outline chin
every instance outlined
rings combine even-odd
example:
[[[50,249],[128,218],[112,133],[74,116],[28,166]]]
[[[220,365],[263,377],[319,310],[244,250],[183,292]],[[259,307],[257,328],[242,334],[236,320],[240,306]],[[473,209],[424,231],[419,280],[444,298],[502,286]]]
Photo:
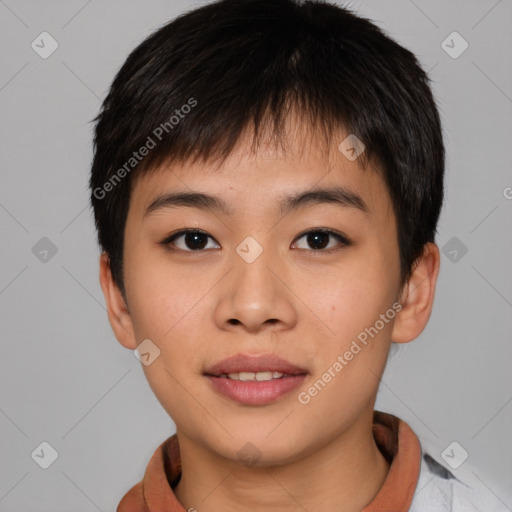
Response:
[[[289,431],[283,430],[281,433],[264,430],[249,427],[243,430],[237,435],[232,431],[234,439],[225,436],[222,443],[211,447],[220,455],[235,462],[240,463],[248,467],[255,467],[276,466],[286,464],[294,461],[300,459],[302,454],[306,451],[307,447],[302,445],[300,441],[304,442],[304,437],[301,436],[291,435]]]

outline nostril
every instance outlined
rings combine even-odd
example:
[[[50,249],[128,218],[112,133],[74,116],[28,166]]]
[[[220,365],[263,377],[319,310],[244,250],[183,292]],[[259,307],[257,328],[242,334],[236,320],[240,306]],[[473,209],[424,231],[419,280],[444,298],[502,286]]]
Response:
[[[229,322],[232,325],[236,325],[242,323],[237,319],[230,319]],[[269,323],[274,324],[279,321],[276,319],[269,319],[264,323]]]

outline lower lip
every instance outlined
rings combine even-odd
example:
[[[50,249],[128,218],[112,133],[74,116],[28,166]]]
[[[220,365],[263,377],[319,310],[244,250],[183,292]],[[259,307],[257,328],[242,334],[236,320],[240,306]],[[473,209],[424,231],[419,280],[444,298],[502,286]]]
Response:
[[[270,403],[287,394],[301,385],[307,374],[284,377],[267,381],[246,381],[234,380],[224,377],[207,376],[216,391],[239,403],[247,405],[262,405]]]

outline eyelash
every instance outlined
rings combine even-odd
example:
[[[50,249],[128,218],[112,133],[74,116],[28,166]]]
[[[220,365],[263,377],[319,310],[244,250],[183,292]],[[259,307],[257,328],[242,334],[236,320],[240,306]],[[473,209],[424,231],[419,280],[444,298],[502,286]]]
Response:
[[[330,235],[338,240],[342,244],[329,249],[300,249],[298,250],[316,253],[332,253],[346,247],[350,246],[352,242],[345,236],[338,232],[327,228],[315,228],[304,232],[297,236],[295,240],[298,240],[309,234],[318,233]],[[165,238],[161,243],[163,245],[174,251],[178,251],[194,253],[200,253],[205,251],[208,249],[199,249],[195,250],[172,247],[174,240],[188,233],[196,233],[208,236],[211,240],[216,240],[206,232],[199,229],[184,229],[186,230],[181,230]]]

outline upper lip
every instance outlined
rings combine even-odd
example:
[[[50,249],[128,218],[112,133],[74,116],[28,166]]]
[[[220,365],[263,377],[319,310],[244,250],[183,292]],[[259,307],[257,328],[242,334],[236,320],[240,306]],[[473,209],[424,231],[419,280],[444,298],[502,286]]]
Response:
[[[241,372],[254,372],[269,371],[278,372],[289,375],[297,375],[307,373],[306,370],[295,365],[284,359],[272,354],[253,355],[237,354],[220,361],[208,368],[205,372],[206,375],[218,376],[225,374]]]

